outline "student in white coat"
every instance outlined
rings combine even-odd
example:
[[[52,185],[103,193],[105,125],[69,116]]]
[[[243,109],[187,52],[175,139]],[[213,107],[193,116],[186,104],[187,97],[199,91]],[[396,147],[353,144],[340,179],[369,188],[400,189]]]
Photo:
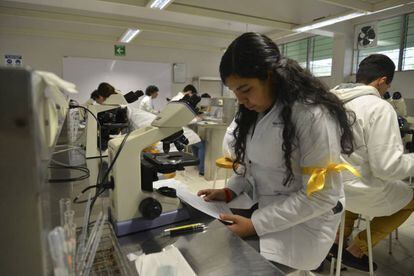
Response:
[[[177,101],[181,100],[184,96],[188,95],[191,96],[195,94],[197,94],[197,89],[191,84],[189,84],[184,87],[182,92],[178,92],[171,100],[172,101]]]
[[[156,117],[156,115],[138,108],[133,107],[130,103],[128,106],[128,118],[130,122],[131,131],[141,128],[150,126]],[[184,135],[189,141],[189,145],[193,145],[199,143],[201,140],[199,136],[195,132],[189,128],[185,126],[183,127]],[[159,142],[156,147],[161,153],[162,150],[162,146]],[[173,146],[172,151],[176,150]]]
[[[103,104],[111,95],[114,95],[121,92],[117,90],[116,90],[113,86],[108,83],[104,82],[101,83],[100,83],[97,89],[92,92],[91,97],[91,98],[99,104]]]
[[[258,203],[258,207],[249,218],[236,215],[221,215],[221,219],[232,221],[232,225],[228,226],[231,231],[242,237],[258,235],[260,242],[260,252],[267,259],[299,270],[309,270],[317,268],[333,244],[343,207],[344,196],[340,171],[343,167],[340,158],[341,150],[349,155],[353,150],[353,143],[350,121],[341,101],[324,86],[318,79],[302,68],[295,61],[282,57],[276,44],[266,36],[255,33],[245,33],[232,42],[222,57],[220,67],[221,80],[235,93],[240,105],[235,118],[236,127],[233,133],[235,161],[239,166],[224,189],[206,189],[198,192],[206,201],[215,200],[228,201],[245,191]]]
[[[147,87],[145,91],[145,95],[139,103],[139,108],[147,112],[149,112],[153,114],[157,114],[160,112],[154,109],[153,99],[157,98],[159,90],[158,87],[154,86],[155,85],[151,85]]]
[[[376,245],[379,241],[385,238],[408,218],[414,209],[413,189],[400,180],[414,175],[414,154],[405,154],[402,142],[396,113],[391,104],[381,98],[389,88],[394,75],[395,66],[392,60],[385,55],[375,54],[367,57],[360,63],[356,78],[356,83],[350,83],[340,84],[331,91],[344,101],[346,108],[355,112],[356,116],[356,121],[353,127],[355,142],[355,152],[349,156],[343,155],[343,160],[351,165],[361,173],[362,177],[357,178],[347,173],[343,173],[346,199],[346,220],[345,237],[350,236],[352,232],[354,222],[358,217],[358,213],[374,217],[371,223],[372,244]],[[369,272],[367,252],[367,241],[366,230],[358,233],[343,254],[342,260],[344,264]]]
[[[193,154],[197,157],[198,157],[200,162],[198,167],[200,176],[204,176],[205,158],[205,141],[201,140],[200,141],[200,142],[194,144],[193,143],[191,147]],[[191,84],[189,84],[184,87],[182,92],[178,92],[171,100],[172,101],[178,101],[182,99],[187,96],[188,97],[197,97],[197,93],[198,95],[197,89]],[[200,116],[196,116],[190,123],[190,124],[194,124],[201,120]]]

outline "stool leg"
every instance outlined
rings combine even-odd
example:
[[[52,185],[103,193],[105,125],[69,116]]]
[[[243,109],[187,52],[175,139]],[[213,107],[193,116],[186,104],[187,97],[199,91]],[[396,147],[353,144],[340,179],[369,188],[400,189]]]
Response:
[[[340,229],[340,233],[339,240],[337,257],[336,266],[336,276],[339,276],[341,271],[342,254],[343,248],[344,239],[345,221],[345,212],[343,212],[341,216]]]
[[[396,240],[398,240],[399,236],[398,238],[398,227],[395,231]]]
[[[387,253],[392,254],[392,231],[389,235],[389,252]]]
[[[218,171],[219,167],[216,167],[214,175],[213,189],[215,189],[216,181],[218,173]]]
[[[370,223],[370,218],[368,217],[366,217],[366,224],[367,238],[368,248],[369,266],[369,275],[372,276],[374,275],[373,264],[372,246],[371,236]]]
[[[328,275],[332,276],[334,275],[334,271],[336,262],[336,258],[332,256],[331,261],[330,270],[330,274]]]

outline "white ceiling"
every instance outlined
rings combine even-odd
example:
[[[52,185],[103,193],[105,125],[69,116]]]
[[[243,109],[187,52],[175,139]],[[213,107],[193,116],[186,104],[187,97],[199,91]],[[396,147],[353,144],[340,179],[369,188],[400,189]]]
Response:
[[[164,10],[153,10],[146,7],[148,0],[12,0],[4,1],[0,0],[0,33],[15,33],[19,34],[115,42],[127,27],[135,27],[142,30],[138,37],[134,39],[133,44],[192,49],[207,51],[217,51],[228,45],[230,41],[240,34],[247,31],[255,31],[265,33],[275,39],[294,33],[292,29],[300,25],[305,25],[325,17],[333,17],[356,11],[367,11],[372,12],[414,2],[399,0],[245,0],[175,0]]]

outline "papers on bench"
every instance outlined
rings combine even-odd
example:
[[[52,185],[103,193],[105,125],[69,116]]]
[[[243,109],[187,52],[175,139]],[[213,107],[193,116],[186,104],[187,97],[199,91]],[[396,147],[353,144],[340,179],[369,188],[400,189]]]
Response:
[[[177,180],[173,179],[167,179],[163,180],[160,180],[153,183],[155,189],[164,186],[170,187],[176,189],[178,197],[185,202],[190,205],[194,208],[211,216],[215,218],[219,219],[219,214],[222,213],[232,214],[228,204],[224,202],[220,201],[207,202],[202,198],[191,192],[188,188],[188,186]],[[242,202],[247,202],[248,205],[250,203],[244,197],[241,198]],[[238,207],[238,204],[232,204],[236,207],[230,206],[233,208]],[[250,208],[246,205],[246,209]]]
[[[231,210],[225,202],[219,201],[206,202],[203,198],[196,195],[192,193],[186,188],[182,186],[177,186],[177,196],[188,204],[192,206],[192,207],[213,217],[219,219],[219,214],[221,213],[232,214]]]
[[[135,266],[139,275],[152,276],[157,276],[161,275],[166,276],[170,276],[183,275],[194,276],[196,275],[186,260],[178,249],[175,246],[171,245],[164,248],[162,252],[145,255],[147,254],[143,254],[137,257],[135,261]]]

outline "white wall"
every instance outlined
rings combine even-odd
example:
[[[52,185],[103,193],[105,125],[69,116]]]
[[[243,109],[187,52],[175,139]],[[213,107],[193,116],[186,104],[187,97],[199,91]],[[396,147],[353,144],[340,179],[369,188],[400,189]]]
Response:
[[[22,54],[24,65],[29,65],[36,69],[50,71],[62,77],[62,64],[64,56],[101,58],[143,61],[174,63],[186,63],[186,69],[187,83],[191,83],[193,76],[198,76],[219,77],[218,67],[222,52],[213,52],[154,47],[131,45],[126,46],[127,57],[114,57],[114,43],[69,39],[10,34],[0,34],[0,53],[3,58],[5,54]],[[334,37],[333,65],[332,76],[320,78],[331,88],[343,81],[348,81],[353,78],[349,76],[352,59],[353,36],[352,38],[354,24],[350,24],[343,29],[348,29],[348,34],[339,34]],[[414,71],[407,71],[403,72],[396,72],[391,91],[401,91],[405,97],[414,99],[414,89],[412,89],[414,77]],[[175,93],[181,90],[185,84],[177,84],[173,83],[171,90]]]
[[[391,85],[390,91],[397,91],[401,92],[404,97],[414,99],[414,71],[404,71],[402,72],[397,72],[395,73],[393,81]]]
[[[0,53],[3,59],[5,54],[18,54],[23,56],[23,61],[24,65],[28,65],[35,69],[49,71],[55,73],[62,78],[63,57],[66,56],[129,60],[171,63],[185,63],[187,82],[178,84],[173,83],[171,89],[174,95],[182,89],[186,84],[191,83],[193,77],[198,76],[219,77],[218,67],[222,52],[213,52],[189,50],[184,50],[168,48],[141,46],[130,44],[126,45],[126,57],[114,57],[114,43],[58,38],[43,37],[26,35],[4,34],[0,34]]]
[[[153,101],[155,110],[163,110],[167,102],[166,98],[172,95],[171,87],[172,81],[171,63],[147,62],[91,58],[67,57],[63,57],[63,78],[69,82],[76,83],[76,87],[79,93],[72,98],[80,103],[84,103],[90,98],[91,92],[96,89],[97,83],[106,82],[110,83],[124,94],[130,91],[135,91],[139,89],[143,90],[150,85],[156,85],[159,90],[158,96]],[[138,102],[134,105],[138,106]]]

